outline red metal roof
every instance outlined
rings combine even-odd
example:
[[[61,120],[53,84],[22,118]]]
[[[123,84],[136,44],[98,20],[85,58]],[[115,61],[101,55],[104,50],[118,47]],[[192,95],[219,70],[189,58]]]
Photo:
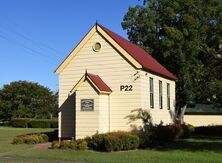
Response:
[[[156,60],[143,49],[140,47],[132,43],[124,38],[113,32],[103,26],[98,24],[113,40],[117,43],[127,52],[138,62],[142,65],[143,69],[148,69],[148,70],[153,72],[164,76],[174,80],[177,80],[177,78]]]
[[[88,76],[93,83],[97,86],[100,91],[108,92],[112,92],[112,91],[106,83],[97,75],[89,73],[85,74]]]

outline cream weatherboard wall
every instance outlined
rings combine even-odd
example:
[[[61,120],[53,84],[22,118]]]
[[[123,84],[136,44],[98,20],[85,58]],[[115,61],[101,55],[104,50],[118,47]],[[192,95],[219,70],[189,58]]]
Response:
[[[109,131],[110,129],[110,123],[109,125],[110,118],[109,114],[110,110],[110,95],[102,94],[99,97],[99,109],[100,107],[99,114],[99,132],[101,133],[105,133]]]
[[[153,109],[151,109],[151,114],[155,123],[159,124],[161,120],[166,124],[172,122],[169,112],[166,107],[166,83],[170,84],[171,108],[174,112],[175,88],[175,82],[134,68],[109,42],[96,31],[59,74],[59,137],[74,137],[76,132],[76,138],[80,138],[98,132],[104,132],[116,130],[130,130],[133,124],[129,124],[129,119],[126,117],[131,114],[131,111],[139,108],[148,109],[150,108],[149,98],[149,77],[154,78],[154,99],[155,103]],[[69,92],[85,73],[87,68],[87,72],[99,75],[104,82],[112,89],[112,93],[109,95],[98,95],[93,88],[88,87],[86,82],[79,87],[81,88],[75,92],[77,93],[69,97]],[[85,98],[89,95],[96,98],[95,105],[101,106],[94,109],[94,112],[88,112],[80,111],[80,98]],[[159,80],[163,81],[163,109],[159,109]],[[102,46],[101,50],[98,52],[93,51],[92,47],[96,42],[100,42]],[[120,91],[120,86],[132,85],[132,91]],[[138,126],[142,125],[141,121],[133,122]],[[74,117],[76,117],[76,126],[74,125],[75,121]],[[86,128],[85,124],[89,124]],[[75,108],[77,109],[75,114]]]
[[[175,101],[175,81],[170,80],[153,74],[143,71],[142,70],[140,74],[141,84],[141,98],[140,96],[141,104],[141,108],[148,109],[150,109],[150,113],[153,118],[153,123],[156,124],[160,124],[162,121],[165,125],[166,124],[172,123],[172,118],[170,112],[173,112],[174,114],[175,109],[175,105],[174,107]],[[153,78],[154,95],[154,108],[150,108],[150,91],[149,84],[150,86],[149,79],[152,78]],[[162,109],[160,109],[159,104],[159,81],[162,81],[162,99],[163,105]],[[167,83],[171,84],[170,85],[170,110],[167,109]]]
[[[99,96],[98,94],[92,86],[91,86],[87,80],[86,81],[82,83],[76,92],[75,97],[76,95],[76,118],[75,116],[76,122],[75,128],[76,132],[76,138],[82,138],[86,136],[84,135],[91,135],[95,133],[95,131],[98,131],[99,127],[99,113],[100,109],[99,104]],[[92,111],[81,111],[81,99],[93,99],[94,101],[94,110]]]
[[[137,72],[133,66],[124,59],[101,35],[96,32],[85,44],[69,63],[63,70],[59,75],[59,106],[61,111],[59,113],[59,137],[73,137],[74,131],[72,131],[74,122],[73,113],[74,107],[73,102],[66,102],[68,97],[69,92],[78,81],[83,75],[87,68],[87,72],[99,75],[102,79],[113,91],[110,96],[110,125],[109,130],[121,130],[130,129],[126,116],[130,114],[130,111],[139,107],[140,101],[140,80],[136,80],[136,76],[134,74]],[[133,91],[120,91],[120,85],[133,85]],[[94,52],[92,47],[96,42],[100,42],[102,46],[101,50],[98,52]],[[94,130],[94,128],[88,127],[89,131]],[[101,122],[100,127],[103,128],[103,122]],[[108,105],[101,101],[100,103],[104,105]]]

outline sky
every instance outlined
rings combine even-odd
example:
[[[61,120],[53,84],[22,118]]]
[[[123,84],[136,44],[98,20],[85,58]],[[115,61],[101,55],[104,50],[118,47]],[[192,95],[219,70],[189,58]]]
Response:
[[[13,81],[23,80],[35,82],[47,87],[54,91],[58,91],[58,75],[54,71],[76,45],[81,40],[91,27],[95,24],[96,20],[101,24],[122,36],[127,38],[126,31],[123,31],[121,25],[124,15],[128,10],[129,6],[134,6],[140,3],[136,0],[0,0],[0,88]]]

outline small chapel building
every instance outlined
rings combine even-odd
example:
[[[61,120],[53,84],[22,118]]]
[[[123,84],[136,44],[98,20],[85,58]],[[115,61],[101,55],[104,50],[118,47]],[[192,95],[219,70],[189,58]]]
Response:
[[[127,131],[132,130],[132,125],[140,127],[142,124],[139,120],[131,123],[127,117],[131,114],[133,110],[141,108],[149,110],[152,117],[153,123],[157,124],[161,123],[168,124],[173,122],[171,115],[175,110],[175,81],[178,79],[156,60],[140,47],[132,43],[115,33],[101,25],[96,23],[55,71],[59,76],[59,138],[72,138],[77,139],[92,135],[96,133],[102,133],[121,130]]]

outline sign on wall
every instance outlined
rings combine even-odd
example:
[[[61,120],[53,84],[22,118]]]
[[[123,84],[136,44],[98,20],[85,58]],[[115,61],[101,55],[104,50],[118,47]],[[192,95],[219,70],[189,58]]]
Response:
[[[120,85],[120,91],[133,91],[133,86],[131,85]]]
[[[81,110],[84,111],[93,111],[94,109],[94,99],[81,99]]]

